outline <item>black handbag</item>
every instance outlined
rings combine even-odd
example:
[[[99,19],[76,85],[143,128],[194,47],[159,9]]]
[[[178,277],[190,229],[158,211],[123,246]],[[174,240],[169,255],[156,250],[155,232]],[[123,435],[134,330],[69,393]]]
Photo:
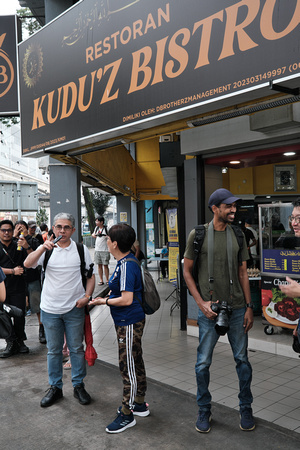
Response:
[[[298,338],[298,334],[297,336],[293,335],[293,341],[292,346],[293,350],[297,353],[300,353],[300,343]]]
[[[293,341],[292,346],[293,350],[297,353],[300,353],[300,326],[299,328],[300,322],[300,317],[298,322],[297,329],[297,333],[295,336],[293,333]]]
[[[4,303],[0,303],[0,337],[1,339],[5,339],[12,334],[12,326],[11,317],[22,317],[23,315],[23,311],[19,308],[15,306]]]

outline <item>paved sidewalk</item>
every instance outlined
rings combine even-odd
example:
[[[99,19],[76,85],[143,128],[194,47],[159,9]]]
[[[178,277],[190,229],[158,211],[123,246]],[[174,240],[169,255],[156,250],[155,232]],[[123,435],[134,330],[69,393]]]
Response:
[[[194,428],[197,412],[195,396],[149,378],[147,400],[150,404],[151,416],[144,418],[137,417],[137,425],[117,435],[110,435],[105,432],[105,428],[114,418],[116,409],[120,405],[122,389],[121,378],[117,367],[98,360],[94,367],[88,367],[88,374],[86,378],[86,388],[93,398],[93,402],[87,406],[81,406],[73,396],[70,371],[64,371],[64,398],[49,408],[40,408],[40,401],[47,387],[46,346],[39,343],[37,338],[38,330],[36,317],[28,317],[26,328],[30,353],[26,355],[19,355],[0,361],[1,378],[0,401],[1,450],[25,450],[76,449],[101,450],[137,447],[141,450],[154,448],[161,449],[225,449],[286,449],[291,450],[299,448],[299,434],[272,424],[261,419],[257,419],[257,429],[252,432],[242,432],[239,428],[239,412],[219,404],[213,404],[213,414],[212,431],[207,434],[199,434]],[[0,348],[4,347],[5,342],[1,340]]]

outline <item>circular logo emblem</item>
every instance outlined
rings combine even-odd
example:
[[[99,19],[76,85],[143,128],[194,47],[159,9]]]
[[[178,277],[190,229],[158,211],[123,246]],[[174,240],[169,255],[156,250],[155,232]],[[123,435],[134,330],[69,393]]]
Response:
[[[14,71],[13,66],[6,52],[5,51],[0,49],[0,98],[4,96],[10,89],[13,83],[14,79]]]
[[[32,88],[36,84],[42,73],[43,67],[43,55],[42,50],[40,46],[36,44],[31,44],[27,49],[24,56],[23,63],[23,76],[25,83],[27,87]]]

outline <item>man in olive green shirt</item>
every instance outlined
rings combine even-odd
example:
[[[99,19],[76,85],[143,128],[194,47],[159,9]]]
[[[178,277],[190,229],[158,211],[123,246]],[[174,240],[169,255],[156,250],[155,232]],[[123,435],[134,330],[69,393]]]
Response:
[[[190,293],[198,305],[199,344],[197,354],[196,372],[197,386],[197,401],[199,408],[199,412],[196,424],[197,432],[210,432],[211,410],[211,395],[208,388],[209,384],[209,369],[211,364],[213,351],[219,337],[215,327],[215,320],[218,314],[211,309],[212,302],[219,302],[226,301],[232,309],[232,313],[229,317],[228,339],[230,343],[235,361],[240,386],[239,401],[241,419],[240,428],[245,431],[252,431],[255,427],[251,406],[253,399],[250,387],[252,378],[252,369],[247,356],[248,337],[247,332],[253,327],[253,312],[246,261],[249,257],[245,237],[241,251],[241,264],[238,257],[240,249],[236,236],[230,224],[234,221],[236,210],[236,203],[239,199],[226,189],[218,189],[211,196],[209,200],[209,207],[214,215],[213,220],[210,225],[205,225],[206,232],[200,252],[198,263],[198,291],[193,275],[194,245],[195,229],[190,232],[184,257],[184,277]],[[213,283],[209,282],[208,252],[213,252]],[[212,237],[212,244],[208,243],[208,236],[210,232]],[[227,242],[232,242],[231,248],[227,249]],[[227,263],[229,257],[231,264]],[[209,245],[214,247],[210,250]]]

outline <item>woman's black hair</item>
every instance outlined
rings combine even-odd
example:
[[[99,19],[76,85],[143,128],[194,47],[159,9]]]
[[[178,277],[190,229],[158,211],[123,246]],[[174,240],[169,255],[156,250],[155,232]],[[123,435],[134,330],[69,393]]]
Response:
[[[299,197],[292,203],[294,207],[300,207],[300,197]]]
[[[112,242],[117,242],[119,250],[123,253],[129,252],[136,239],[136,234],[134,230],[130,225],[124,223],[120,223],[115,225],[114,225],[109,229],[108,234]]]

